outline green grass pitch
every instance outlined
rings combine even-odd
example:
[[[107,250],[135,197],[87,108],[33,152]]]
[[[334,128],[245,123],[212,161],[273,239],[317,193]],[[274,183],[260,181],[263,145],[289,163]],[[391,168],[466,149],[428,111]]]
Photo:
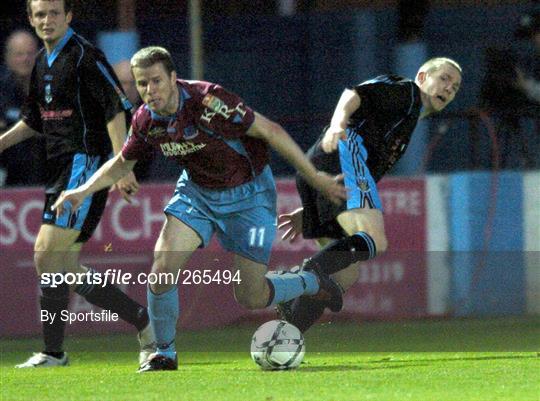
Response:
[[[243,324],[236,327],[200,332],[179,332],[177,340],[180,364],[178,371],[136,374],[136,341],[134,336],[116,335],[90,337],[69,337],[66,344],[72,364],[66,368],[17,370],[12,367],[40,349],[40,341],[35,339],[0,340],[1,358],[0,365],[1,383],[0,400],[89,400],[104,401],[109,400],[268,401],[337,400],[492,401],[540,401],[540,318],[504,318],[504,319],[401,322],[338,323],[319,325],[306,334],[307,354],[300,368],[292,371],[266,372],[259,369],[250,359],[249,346],[256,324]]]

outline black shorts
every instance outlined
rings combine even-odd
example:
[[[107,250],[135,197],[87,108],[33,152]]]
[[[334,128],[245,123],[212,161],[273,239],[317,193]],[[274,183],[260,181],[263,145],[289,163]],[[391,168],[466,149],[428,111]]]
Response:
[[[108,189],[102,190],[87,198],[75,213],[71,215],[71,211],[68,206],[62,215],[57,218],[51,208],[63,190],[76,188],[86,182],[99,167],[107,161],[107,157],[99,156],[91,156],[80,153],[47,161],[47,181],[45,195],[45,204],[42,217],[42,223],[78,230],[80,234],[76,242],[83,243],[89,240],[98,225],[106,205]]]
[[[333,238],[338,239],[347,236],[335,218],[348,209],[345,201],[340,206],[336,205],[310,186],[301,176],[296,175],[296,186],[302,201],[303,209],[303,225],[302,229],[304,238],[308,239],[317,238]],[[338,151],[327,154],[321,150],[320,145],[322,137],[320,137],[314,145],[308,150],[307,155],[318,170],[324,171],[331,175],[336,175],[341,174],[341,169]]]

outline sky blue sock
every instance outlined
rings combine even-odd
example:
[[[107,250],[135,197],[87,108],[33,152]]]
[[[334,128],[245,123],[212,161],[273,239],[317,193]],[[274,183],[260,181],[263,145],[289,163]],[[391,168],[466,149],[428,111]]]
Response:
[[[177,287],[161,294],[154,294],[148,286],[147,290],[148,312],[156,337],[157,347],[157,353],[164,355],[171,358],[175,358],[175,339],[177,322],[180,310],[179,306],[178,291]]]
[[[298,273],[291,273],[289,272],[278,274],[271,272],[266,274],[266,277],[273,287],[273,298],[269,301],[268,306],[287,301],[302,295],[315,295],[319,290],[318,280],[315,274],[309,271],[302,271]]]

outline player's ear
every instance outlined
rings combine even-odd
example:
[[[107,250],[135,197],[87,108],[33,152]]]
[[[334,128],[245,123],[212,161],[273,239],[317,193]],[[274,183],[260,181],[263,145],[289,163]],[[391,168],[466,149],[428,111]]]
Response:
[[[73,17],[72,11],[69,11],[66,15],[66,20],[67,24],[70,24],[72,20],[72,16]]]
[[[171,80],[172,82],[176,82],[177,76],[176,71],[172,70],[174,71],[171,71],[171,76],[170,74]]]
[[[423,84],[427,76],[427,73],[425,71],[422,71],[418,72],[416,79],[420,84]]]
[[[35,26],[33,22],[33,12],[34,11],[30,10],[30,14],[28,15],[28,19],[30,24],[34,29],[35,27]]]

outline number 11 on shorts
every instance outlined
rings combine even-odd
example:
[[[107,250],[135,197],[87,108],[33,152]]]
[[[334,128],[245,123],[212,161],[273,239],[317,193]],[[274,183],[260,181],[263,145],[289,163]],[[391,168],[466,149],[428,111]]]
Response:
[[[253,227],[249,229],[249,245],[252,247],[263,247],[264,243],[265,229],[265,227],[259,227],[261,228]]]

